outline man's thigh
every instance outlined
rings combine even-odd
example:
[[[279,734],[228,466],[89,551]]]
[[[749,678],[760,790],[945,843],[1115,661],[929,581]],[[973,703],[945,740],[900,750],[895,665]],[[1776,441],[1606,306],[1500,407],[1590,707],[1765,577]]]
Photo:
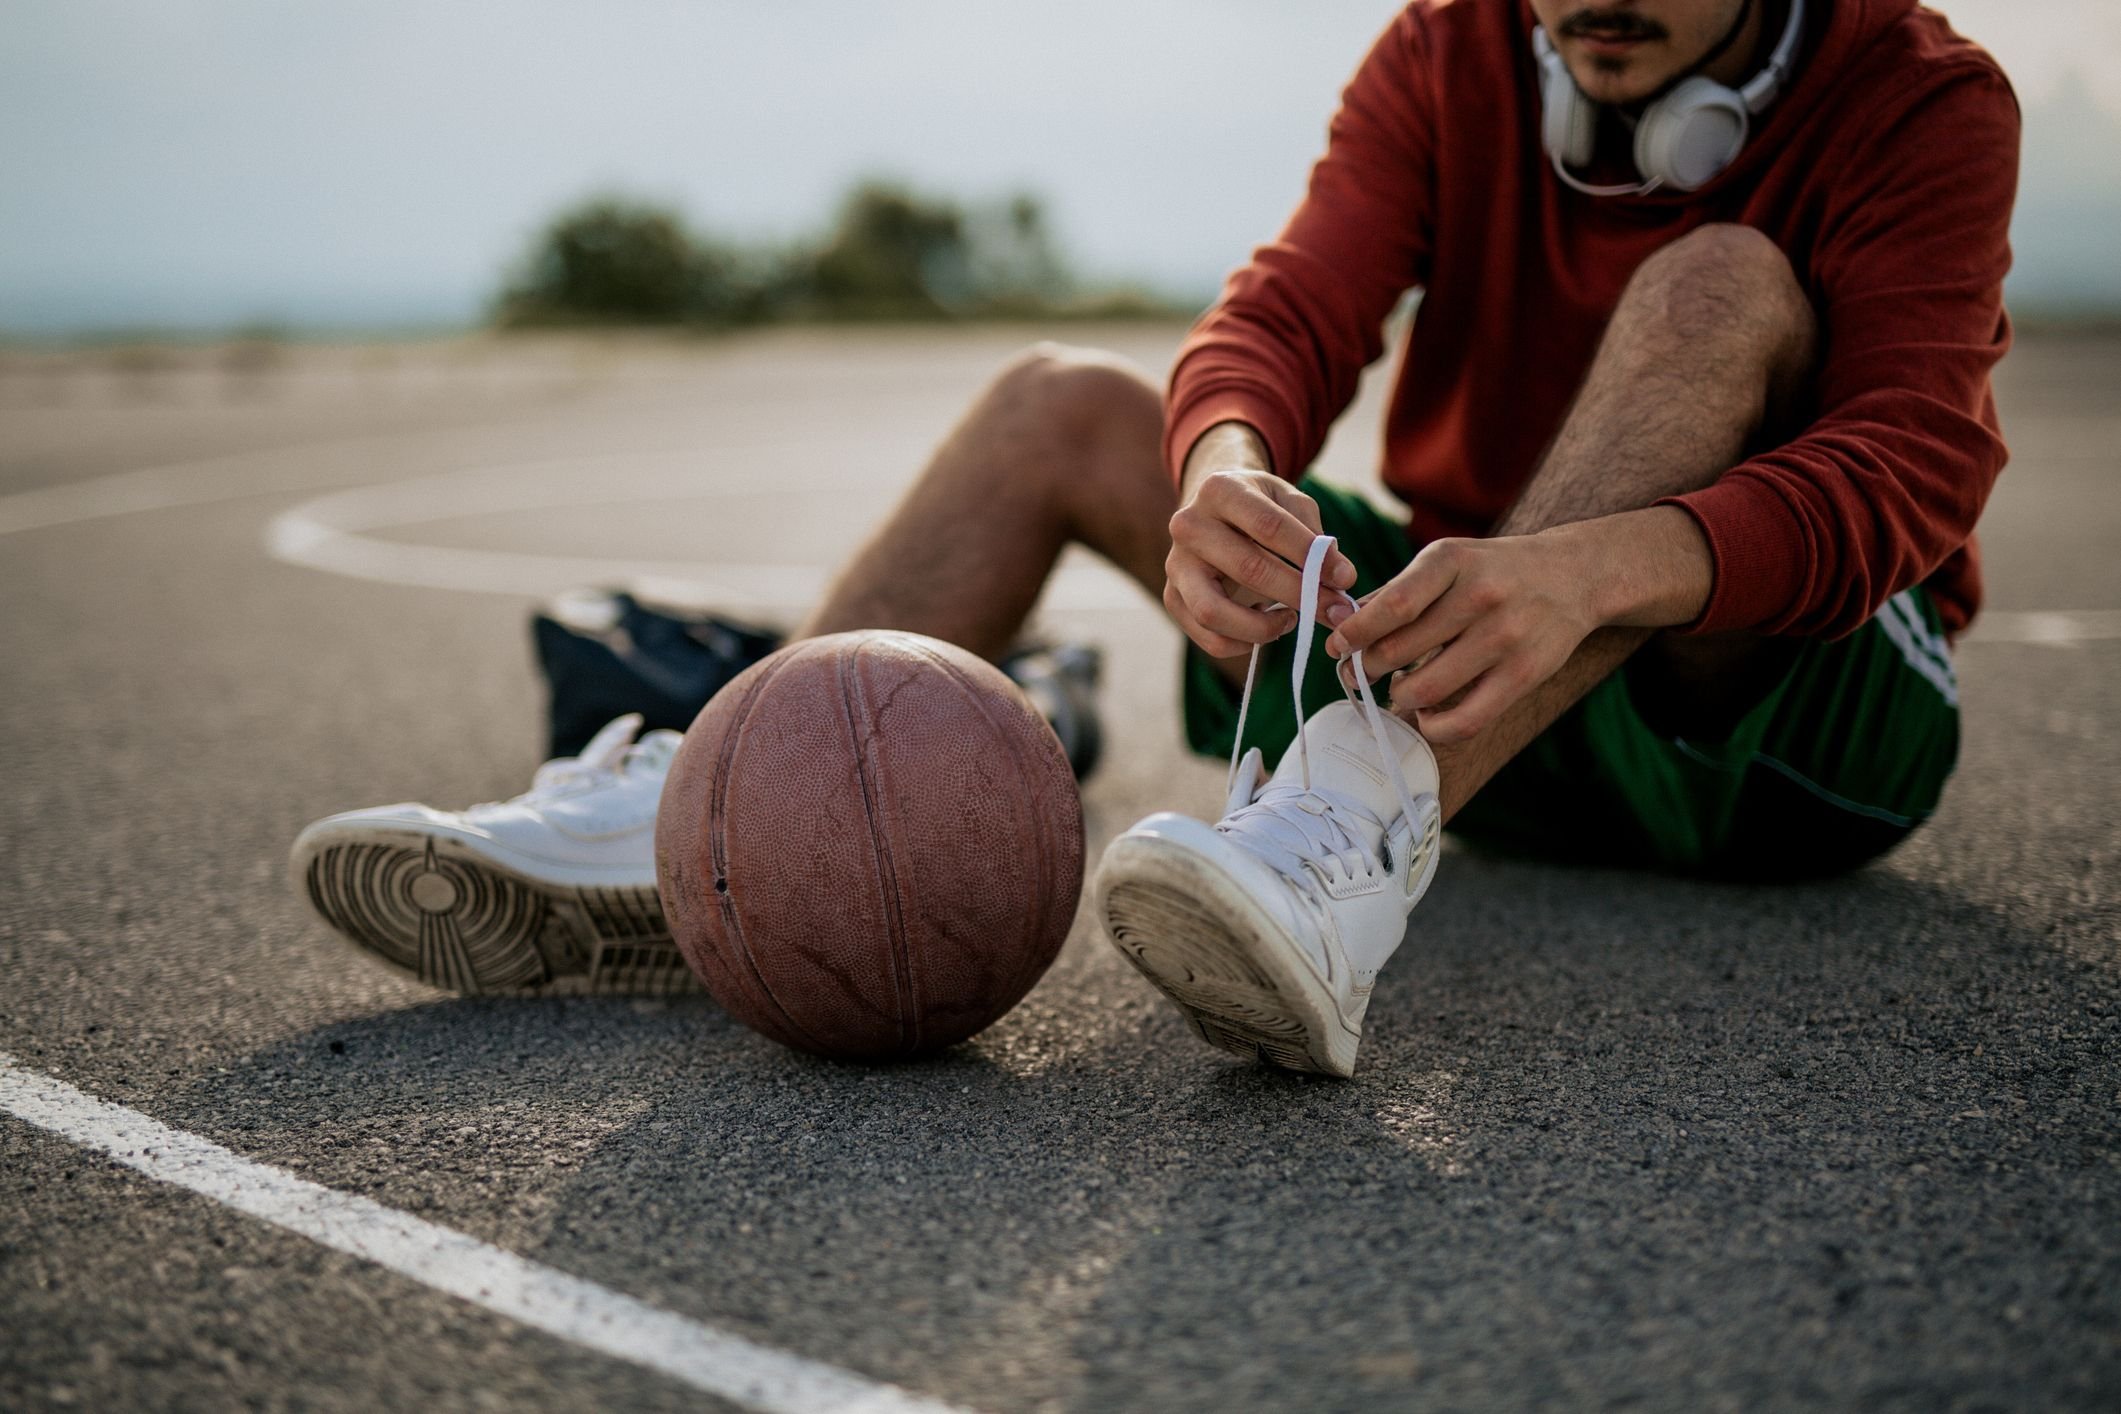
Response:
[[[1918,588],[1895,597],[1873,621],[1841,641],[1805,641],[1730,728],[1712,740],[1660,732],[1638,710],[1628,669],[1603,682],[1514,759],[1458,814],[1450,828],[1472,843],[1541,858],[1755,878],[1798,877],[1850,869],[1896,845],[1934,810],[1958,754],[1957,688],[1946,643],[1926,592]],[[1318,502],[1323,526],[1358,568],[1357,595],[1374,590],[1410,561],[1416,549],[1402,523],[1356,494],[1307,478],[1298,484]],[[1190,747],[1205,755],[1227,758],[1234,752],[1239,691],[1210,660],[1189,646],[1183,671],[1184,722]],[[1260,748],[1271,768],[1294,738],[1297,716],[1289,692],[1292,640],[1286,637],[1262,651],[1243,746]],[[1341,697],[1321,634],[1305,679],[1305,717]]]

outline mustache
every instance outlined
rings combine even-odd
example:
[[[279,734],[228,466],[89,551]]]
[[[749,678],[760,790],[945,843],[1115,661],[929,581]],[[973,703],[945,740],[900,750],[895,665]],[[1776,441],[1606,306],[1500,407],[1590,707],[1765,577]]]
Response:
[[[1630,9],[1602,9],[1586,7],[1574,12],[1561,22],[1558,32],[1564,38],[1591,37],[1626,40],[1657,40],[1669,37],[1669,31],[1661,23],[1643,16]]]

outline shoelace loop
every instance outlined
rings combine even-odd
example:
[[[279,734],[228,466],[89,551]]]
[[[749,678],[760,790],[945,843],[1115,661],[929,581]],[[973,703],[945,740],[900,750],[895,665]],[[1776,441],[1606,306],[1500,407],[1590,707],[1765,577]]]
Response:
[[[1356,872],[1369,874],[1371,852],[1348,822],[1335,816],[1350,807],[1313,792],[1302,689],[1315,632],[1323,565],[1336,539],[1321,533],[1309,545],[1302,573],[1291,680],[1302,781],[1301,791],[1289,786],[1263,788],[1251,804],[1232,813],[1226,821],[1271,847],[1285,873],[1335,860],[1353,877]],[[1391,749],[1379,708],[1371,695],[1360,649],[1351,653],[1352,675],[1340,675],[1342,689],[1363,716],[1410,829],[1421,819],[1396,751]],[[1243,754],[1243,735],[1263,644],[1255,644],[1248,662],[1226,790],[1235,790]],[[1390,828],[1370,817],[1381,828],[1381,840],[1390,841]],[[1319,810],[1304,807],[1306,799],[1320,802]],[[1317,821],[1315,828],[1300,823],[1305,818]],[[1351,854],[1361,868],[1348,863]]]

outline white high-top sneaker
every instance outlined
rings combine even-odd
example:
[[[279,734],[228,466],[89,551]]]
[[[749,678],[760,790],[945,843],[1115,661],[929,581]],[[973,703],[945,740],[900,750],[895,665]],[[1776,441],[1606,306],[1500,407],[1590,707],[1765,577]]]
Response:
[[[1256,748],[1234,763],[1225,815],[1215,826],[1171,812],[1152,815],[1110,843],[1095,876],[1096,907],[1120,951],[1173,1001],[1199,1035],[1225,1050],[1292,1069],[1351,1076],[1374,978],[1405,936],[1408,915],[1433,878],[1439,851],[1438,771],[1419,732],[1375,705],[1366,690],[1311,716],[1272,778],[1261,783],[1262,758]],[[1302,676],[1316,614],[1317,576],[1331,538],[1320,536],[1306,562],[1293,687],[1300,705]]]
[[[291,850],[291,876],[312,907],[333,930],[366,952],[434,986],[468,994],[600,994],[677,992],[698,986],[670,937],[657,892],[652,836],[657,805],[680,734],[658,730],[635,742],[642,718],[630,714],[608,724],[577,757],[552,760],[539,768],[530,791],[511,800],[449,813],[407,803],[348,812],[317,821],[300,833]]]

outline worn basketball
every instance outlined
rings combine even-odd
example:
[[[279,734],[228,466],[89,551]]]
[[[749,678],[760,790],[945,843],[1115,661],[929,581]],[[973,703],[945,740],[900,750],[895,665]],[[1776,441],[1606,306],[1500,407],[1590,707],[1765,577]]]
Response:
[[[873,1060],[921,1055],[966,1039],[1008,1012],[1048,968],[1068,933],[1081,887],[1084,839],[1076,783],[1056,735],[1000,670],[957,647],[919,635],[871,630],[798,641],[753,666],[714,697],[685,736],[662,795],[655,835],[659,888],[675,940],[692,968],[731,1015],[778,1042],[826,1057]]]

